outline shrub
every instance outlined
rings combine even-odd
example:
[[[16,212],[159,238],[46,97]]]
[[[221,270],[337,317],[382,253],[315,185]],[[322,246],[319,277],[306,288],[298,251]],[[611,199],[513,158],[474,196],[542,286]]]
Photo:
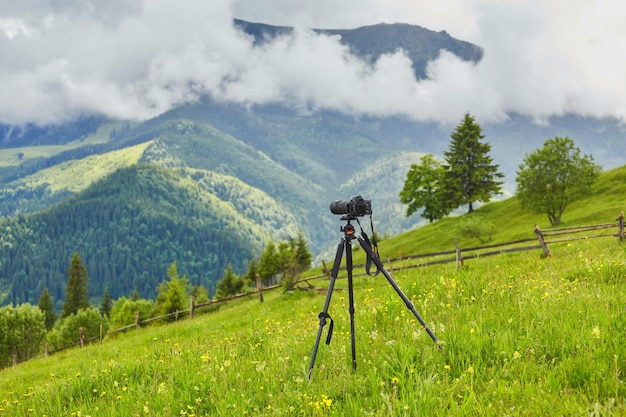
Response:
[[[82,328],[85,341],[103,335],[108,331],[109,325],[108,319],[100,314],[97,308],[91,307],[85,309],[81,309],[77,312],[59,320],[48,334],[48,341],[53,349],[57,349],[63,347],[76,344],[80,342],[79,333],[79,329]]]

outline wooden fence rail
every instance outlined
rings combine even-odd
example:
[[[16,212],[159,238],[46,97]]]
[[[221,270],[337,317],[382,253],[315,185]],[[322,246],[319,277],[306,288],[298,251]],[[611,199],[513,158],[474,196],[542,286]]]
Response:
[[[541,247],[543,249],[546,256],[550,257],[551,253],[548,244],[590,239],[608,237],[617,237],[621,243],[624,239],[624,212],[622,211],[616,221],[617,222],[592,225],[555,228],[545,230],[541,230],[538,225],[535,225],[535,231]],[[583,233],[616,228],[619,230],[615,233],[606,233],[590,234],[580,235]],[[554,239],[548,239],[553,236],[566,236],[566,237]]]

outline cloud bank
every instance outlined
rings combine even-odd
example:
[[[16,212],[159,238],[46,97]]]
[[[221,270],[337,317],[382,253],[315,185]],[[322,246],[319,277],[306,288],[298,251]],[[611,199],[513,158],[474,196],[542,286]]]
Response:
[[[67,0],[23,0],[0,6],[0,124],[47,124],[67,121],[84,114],[100,114],[123,119],[144,120],[208,94],[217,99],[250,105],[281,103],[307,110],[330,109],[356,115],[400,116],[443,123],[456,123],[468,110],[482,121],[498,121],[513,111],[541,120],[568,113],[599,117],[609,116],[626,119],[626,57],[620,52],[626,40],[625,7],[607,0],[593,2],[549,0],[520,1],[442,0],[435,5],[425,0],[322,0],[309,4],[287,0]],[[446,51],[428,65],[426,80],[415,80],[408,58],[401,52],[383,56],[372,65],[359,60],[333,38],[313,34],[305,28],[351,28],[383,22],[407,22],[436,30],[446,30],[454,36],[483,46],[486,55],[478,65],[465,63]],[[271,24],[296,26],[294,35],[257,47],[231,24],[234,17]]]

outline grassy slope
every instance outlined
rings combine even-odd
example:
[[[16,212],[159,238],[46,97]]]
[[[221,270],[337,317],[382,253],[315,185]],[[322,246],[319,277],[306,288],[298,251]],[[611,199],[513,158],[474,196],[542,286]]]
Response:
[[[30,159],[53,156],[62,152],[91,144],[99,144],[109,142],[109,135],[113,129],[120,126],[123,123],[110,123],[102,126],[92,135],[83,139],[60,145],[31,146],[25,147],[0,149],[0,167],[7,166],[19,165],[26,160]],[[17,156],[21,154],[21,159]]]
[[[626,202],[623,197],[626,193],[626,166],[603,173],[596,186],[596,194],[574,203],[565,209],[560,227],[599,223],[611,223],[617,218],[622,210],[626,209]],[[470,215],[479,217],[492,224],[497,231],[494,235],[492,243],[497,243],[535,237],[533,225],[538,224],[542,230],[551,228],[547,215],[533,214],[522,210],[516,196],[505,200],[486,204]],[[405,254],[429,252],[440,250],[454,249],[455,226],[459,220],[453,216],[423,228],[406,232],[380,244],[381,258],[392,257],[397,257],[401,252]],[[480,242],[475,239],[459,238],[460,247],[479,246]],[[375,216],[377,210],[373,200],[373,210]]]
[[[252,296],[190,321],[132,332],[80,350],[76,349],[3,370],[0,374],[0,413],[13,416],[40,415],[190,415],[203,416],[280,415],[335,416],[476,415],[622,415],[625,411],[623,375],[626,368],[626,327],[623,320],[623,297],[625,286],[624,246],[610,238],[554,245],[552,259],[541,258],[539,251],[512,254],[471,261],[466,269],[456,273],[453,264],[396,272],[396,280],[444,344],[438,350],[383,278],[355,278],[357,372],[351,372],[346,282],[340,279],[329,310],[335,321],[335,332],[331,345],[321,344],[311,382],[306,375],[324,296],[307,292],[291,294],[267,293],[264,304]],[[598,187],[604,192],[572,206],[565,214],[565,224],[611,222],[623,207],[625,168],[605,173]],[[484,206],[475,213],[503,228],[497,240],[532,236],[532,224],[544,218],[522,214],[513,199]],[[417,251],[449,247],[441,233],[454,225],[455,218],[388,240],[383,248],[408,247]]]
[[[24,185],[33,188],[42,185],[47,185],[51,192],[57,192],[63,190],[67,190],[75,193],[83,190],[93,183],[117,170],[137,163],[143,155],[146,149],[153,142],[147,142],[132,147],[110,152],[104,154],[87,157],[78,161],[69,161],[38,172],[15,182],[16,185]]]

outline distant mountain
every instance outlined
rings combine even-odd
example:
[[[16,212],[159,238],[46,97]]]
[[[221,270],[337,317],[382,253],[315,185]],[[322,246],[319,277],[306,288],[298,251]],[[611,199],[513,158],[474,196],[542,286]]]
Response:
[[[330,202],[360,194],[372,201],[376,233],[393,235],[424,223],[417,214],[407,219],[398,196],[409,168],[424,153],[444,155],[455,127],[414,121],[398,117],[381,118],[349,116],[332,111],[303,112],[277,105],[247,107],[204,97],[197,102],[181,106],[143,123],[87,117],[64,125],[45,128],[0,126],[0,235],[0,303],[36,302],[44,286],[50,289],[58,303],[64,296],[65,271],[73,253],[77,251],[85,262],[91,279],[90,294],[97,299],[107,286],[112,296],[128,295],[136,287],[145,298],[153,295],[171,263],[176,260],[179,272],[187,275],[191,282],[213,288],[229,262],[242,273],[251,257],[258,257],[267,239],[286,239],[302,230],[314,255],[321,256],[337,244],[341,219],[328,211]],[[548,137],[570,136],[583,152],[592,154],[606,169],[623,165],[626,160],[626,129],[622,121],[565,115],[539,124],[526,117],[513,114],[502,123],[481,123],[494,160],[505,175],[507,193],[514,192],[515,173],[525,154],[541,146]],[[376,25],[352,30],[319,30],[338,38],[362,59],[372,59],[401,48],[413,59],[416,76],[423,77],[426,63],[444,49],[474,63],[482,57],[482,48],[415,25]],[[260,44],[293,29],[238,21],[234,23]]]
[[[350,48],[351,53],[366,61],[375,62],[381,55],[394,53],[400,49],[406,52],[408,57],[412,60],[415,73],[417,78],[426,78],[425,70],[428,62],[437,58],[442,50],[446,50],[466,61],[479,62],[483,55],[483,49],[473,44],[453,38],[445,31],[436,32],[415,25],[395,23],[397,24],[380,24],[352,29],[337,30],[321,29],[312,29],[316,33],[339,37],[340,42]],[[253,23],[235,19],[235,25],[254,38],[255,44],[260,44],[280,36],[290,35],[294,28]]]

